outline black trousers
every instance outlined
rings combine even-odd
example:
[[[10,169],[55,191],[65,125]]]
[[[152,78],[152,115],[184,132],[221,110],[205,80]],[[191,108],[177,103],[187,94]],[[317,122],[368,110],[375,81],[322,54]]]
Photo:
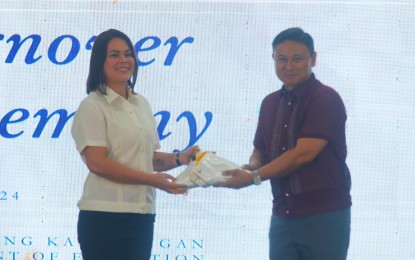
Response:
[[[151,252],[153,239],[155,216],[154,214],[120,213],[91,211],[81,210],[79,214],[78,223],[78,240],[84,260],[149,260],[151,256]]]

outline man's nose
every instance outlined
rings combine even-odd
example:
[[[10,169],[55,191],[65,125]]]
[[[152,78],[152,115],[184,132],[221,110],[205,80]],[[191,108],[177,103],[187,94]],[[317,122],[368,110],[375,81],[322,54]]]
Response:
[[[285,65],[285,69],[292,69],[293,68],[292,63],[292,61],[290,60],[288,60]]]

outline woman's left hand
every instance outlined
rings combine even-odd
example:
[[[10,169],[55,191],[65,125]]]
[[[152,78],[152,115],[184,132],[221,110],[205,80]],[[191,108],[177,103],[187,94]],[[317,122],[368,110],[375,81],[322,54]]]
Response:
[[[183,164],[188,165],[191,161],[194,155],[200,150],[199,146],[195,145],[190,147],[184,151],[180,152],[179,157],[179,161]]]

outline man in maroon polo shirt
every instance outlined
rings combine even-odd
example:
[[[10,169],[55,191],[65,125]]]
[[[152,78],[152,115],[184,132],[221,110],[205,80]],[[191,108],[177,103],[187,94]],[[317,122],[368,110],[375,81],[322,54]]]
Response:
[[[276,74],[283,83],[282,88],[266,96],[262,103],[254,143],[254,149],[248,164],[243,166],[244,170],[234,170],[223,173],[232,177],[220,186],[237,189],[254,184],[258,185],[265,180],[271,180],[273,199],[273,208],[269,235],[270,247],[269,255],[271,260],[281,259],[285,260],[306,259],[329,260],[346,259],[350,236],[351,178],[345,161],[347,153],[345,131],[346,111],[341,98],[335,90],[323,84],[315,78],[311,68],[315,66],[316,58],[312,37],[299,28],[289,28],[276,36],[272,44]]]

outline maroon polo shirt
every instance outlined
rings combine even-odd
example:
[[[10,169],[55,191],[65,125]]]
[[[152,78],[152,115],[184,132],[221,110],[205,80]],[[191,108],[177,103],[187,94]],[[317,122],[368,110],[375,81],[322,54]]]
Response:
[[[278,157],[288,150],[294,148],[299,138],[317,138],[326,140],[328,143],[313,161],[282,177],[272,177],[271,182],[273,197],[273,214],[282,217],[292,218],[303,217],[344,209],[351,206],[351,198],[350,194],[351,180],[349,171],[345,162],[347,153],[345,131],[346,113],[344,105],[338,93],[333,89],[324,85],[312,74],[309,79],[297,86],[289,92],[283,87],[279,90],[268,95],[262,102],[253,146],[265,154],[266,164]]]

